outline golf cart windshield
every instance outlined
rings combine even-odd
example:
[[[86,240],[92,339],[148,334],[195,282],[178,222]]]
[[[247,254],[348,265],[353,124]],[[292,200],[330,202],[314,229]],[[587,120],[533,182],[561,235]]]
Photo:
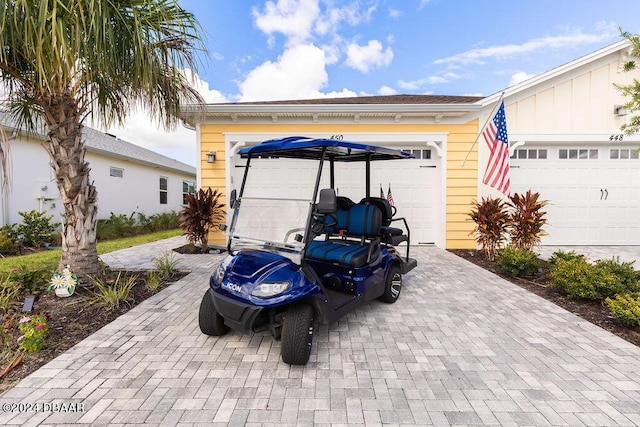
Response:
[[[306,244],[313,239],[309,230],[312,211],[320,188],[333,187],[329,174],[321,172],[326,161],[362,162],[413,157],[409,154],[396,150],[344,141],[325,139],[310,139],[303,136],[266,141],[255,146],[240,150],[241,157],[247,159],[245,174],[239,197],[236,203],[230,231],[229,250],[234,251],[244,249],[257,249],[278,253],[291,259],[297,264],[301,264]],[[285,182],[273,181],[276,175],[285,177]],[[273,174],[276,169],[283,170],[288,173]]]

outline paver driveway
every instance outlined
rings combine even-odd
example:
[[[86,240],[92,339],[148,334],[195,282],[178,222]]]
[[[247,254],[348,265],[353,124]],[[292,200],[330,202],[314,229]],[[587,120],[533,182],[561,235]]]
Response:
[[[519,425],[640,425],[640,349],[530,293],[443,250],[423,247],[414,250],[420,266],[406,277],[401,298],[393,306],[374,301],[329,327],[319,327],[310,362],[305,367],[291,367],[279,361],[280,344],[266,334],[244,335],[233,333],[220,338],[207,337],[198,332],[197,307],[207,286],[208,270],[217,256],[193,256],[180,262],[193,264],[194,272],[124,315],[39,370],[1,397],[0,403],[72,403],[84,412],[6,412],[0,415],[0,424],[57,424],[88,423],[97,425],[172,424],[314,424]],[[132,262],[145,251],[115,253],[108,262]]]

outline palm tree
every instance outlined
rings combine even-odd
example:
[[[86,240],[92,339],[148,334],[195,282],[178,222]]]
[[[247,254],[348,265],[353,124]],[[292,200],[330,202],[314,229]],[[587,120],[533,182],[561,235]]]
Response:
[[[89,176],[90,166],[85,160],[85,150],[81,130],[87,116],[106,124],[121,123],[132,108],[144,108],[169,130],[178,123],[181,103],[203,103],[202,97],[189,85],[184,69],[194,70],[194,51],[203,47],[199,26],[194,16],[180,7],[175,0],[0,0],[0,85],[5,84],[5,107],[19,124],[32,131],[45,127],[48,138],[47,148],[64,207],[61,266],[68,265],[81,276],[97,274],[100,268],[96,247],[97,192]]]

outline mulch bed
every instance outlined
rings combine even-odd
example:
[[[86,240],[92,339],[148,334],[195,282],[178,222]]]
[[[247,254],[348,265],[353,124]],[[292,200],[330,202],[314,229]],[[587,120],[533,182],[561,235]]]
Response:
[[[618,336],[637,346],[640,346],[640,331],[631,328],[620,323],[613,317],[603,301],[579,300],[569,299],[554,289],[548,276],[548,262],[542,261],[542,270],[536,275],[524,278],[519,278],[503,273],[495,261],[489,261],[481,250],[448,250],[451,252],[523,288],[541,297]]]
[[[33,314],[42,313],[47,313],[50,318],[49,329],[43,348],[40,352],[25,354],[21,362],[15,367],[6,373],[0,380],[0,392],[12,387],[16,383],[104,326],[108,324],[146,299],[188,274],[187,272],[177,272],[171,277],[164,279],[158,290],[154,291],[147,288],[144,281],[145,275],[139,272],[122,272],[128,274],[136,274],[138,278],[132,290],[129,301],[121,305],[118,309],[108,310],[96,304],[88,304],[94,293],[86,288],[78,287],[75,294],[67,298],[56,297],[51,291],[40,294],[34,305]],[[16,325],[12,325],[14,333],[11,339],[15,343],[20,334]],[[21,299],[19,306],[15,306],[14,313],[20,313],[23,301]],[[0,371],[4,370],[11,360],[3,360]],[[14,319],[15,323],[20,319],[21,314]]]

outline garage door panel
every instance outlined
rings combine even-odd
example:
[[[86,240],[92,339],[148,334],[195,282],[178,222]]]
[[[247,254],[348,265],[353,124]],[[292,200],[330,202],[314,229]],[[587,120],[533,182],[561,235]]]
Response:
[[[584,150],[577,144],[560,147],[538,146],[527,147],[529,150],[544,149],[548,154],[546,159],[512,158],[512,192],[522,193],[528,189],[539,192],[542,199],[549,201],[548,211],[548,225],[544,228],[550,235],[543,238],[542,244],[583,244],[587,245],[608,244],[640,244],[640,159],[610,159],[610,147],[587,147],[588,156],[561,157],[560,151],[564,149],[566,154],[573,150]]]

